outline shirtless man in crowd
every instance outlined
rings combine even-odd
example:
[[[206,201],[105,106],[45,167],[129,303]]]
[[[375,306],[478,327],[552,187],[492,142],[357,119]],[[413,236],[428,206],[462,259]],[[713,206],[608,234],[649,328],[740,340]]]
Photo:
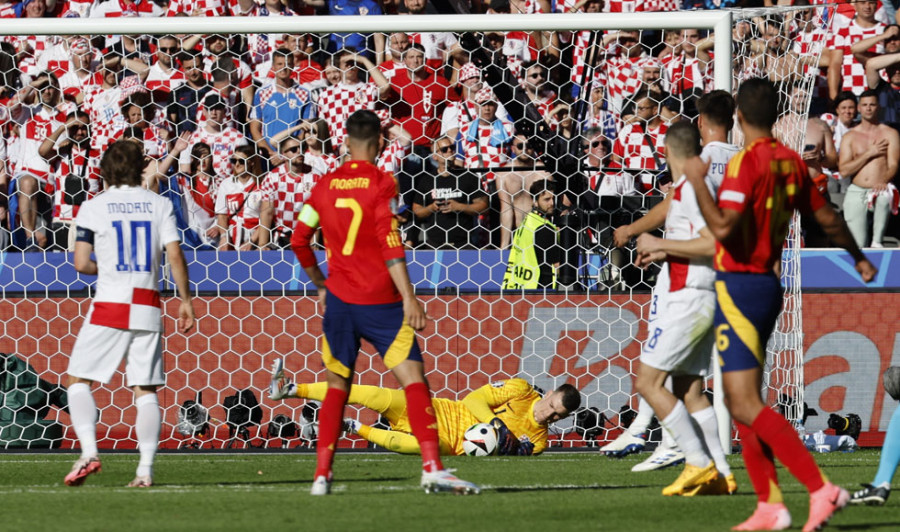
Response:
[[[857,244],[861,247],[868,245],[868,229],[867,216],[869,203],[874,204],[874,219],[872,247],[881,247],[890,212],[890,193],[887,188],[897,172],[900,157],[900,137],[895,129],[878,122],[878,97],[876,91],[868,90],[860,95],[858,107],[862,123],[852,129],[842,138],[839,161],[840,174],[853,179],[846,193],[843,206],[845,220]]]

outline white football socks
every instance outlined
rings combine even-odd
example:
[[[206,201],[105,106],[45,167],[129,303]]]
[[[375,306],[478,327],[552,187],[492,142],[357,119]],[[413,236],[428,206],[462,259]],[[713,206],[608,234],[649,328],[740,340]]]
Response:
[[[714,408],[711,406],[691,414],[691,415],[699,428],[703,437],[707,449],[715,462],[717,469],[721,475],[727,476],[732,473],[720,441],[718,433],[718,422],[716,417]]]
[[[698,467],[707,467],[712,460],[705,450],[701,439],[683,402],[678,400],[672,411],[661,423],[664,428],[670,432],[678,446],[685,455],[686,463]]]
[[[148,476],[152,477],[154,461],[161,429],[161,415],[158,400],[156,393],[139,396],[135,401],[137,412],[135,427],[135,431],[138,441],[138,446],[140,454],[140,459],[137,471],[137,476]]]
[[[96,436],[97,411],[95,402],[88,384],[79,382],[68,387],[67,392],[71,422],[81,447],[81,458],[87,458],[96,457],[98,453],[97,449]]]
[[[645,435],[654,415],[654,411],[651,405],[641,396],[639,396],[639,403],[636,417],[632,422],[628,429],[629,433],[635,436]]]

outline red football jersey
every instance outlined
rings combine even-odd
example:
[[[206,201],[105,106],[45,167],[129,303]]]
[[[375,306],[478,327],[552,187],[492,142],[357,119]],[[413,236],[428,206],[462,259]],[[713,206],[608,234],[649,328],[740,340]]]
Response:
[[[794,210],[798,209],[804,213],[812,213],[824,205],[825,201],[810,179],[807,167],[800,156],[773,138],[762,138],[755,141],[735,156],[728,164],[723,182],[719,190],[718,202],[719,208],[736,210],[742,215],[729,239],[716,245],[715,268],[720,271],[762,273],[770,272],[780,256]]]
[[[352,160],[345,163],[335,171],[322,177],[313,188],[307,201],[301,210],[292,237],[292,247],[301,265],[306,268],[316,263],[310,245],[311,239],[317,227],[321,226],[328,265],[328,277],[326,283],[328,290],[344,302],[354,304],[380,304],[396,302],[402,299],[390,276],[385,261],[405,257],[405,253],[392,211],[392,205],[396,205],[397,185],[392,174],[382,172],[369,162]]]
[[[440,135],[440,120],[445,105],[448,100],[457,100],[458,98],[454,92],[450,91],[448,81],[442,76],[429,70],[429,76],[423,80],[411,81],[407,68],[402,68],[397,70],[391,80],[392,92],[389,102],[392,119],[406,130],[412,136],[414,144],[430,146],[431,142]]]

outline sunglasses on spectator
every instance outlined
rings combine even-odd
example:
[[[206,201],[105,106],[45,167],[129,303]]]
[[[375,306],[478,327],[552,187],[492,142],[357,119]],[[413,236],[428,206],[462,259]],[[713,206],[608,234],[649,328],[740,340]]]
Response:
[[[529,74],[528,77],[531,78],[535,79],[538,78],[543,78],[545,74],[541,73],[532,73],[534,74]]]
[[[520,142],[515,144],[515,147],[520,150],[524,149],[526,145],[524,142]]]
[[[453,145],[444,145],[446,146],[439,147],[438,150],[443,153],[448,153],[453,151],[454,149]]]
[[[178,47],[157,47],[158,51],[166,53],[170,53],[178,51]]]
[[[600,141],[594,141],[588,144],[587,143],[583,145],[583,149],[585,149],[596,148],[600,146],[602,142]]]
[[[246,165],[247,158],[238,158],[234,157],[230,159],[230,161],[233,165],[237,164]]]
[[[283,149],[283,153],[287,154],[292,153],[299,151],[300,147],[299,145],[289,147]]]

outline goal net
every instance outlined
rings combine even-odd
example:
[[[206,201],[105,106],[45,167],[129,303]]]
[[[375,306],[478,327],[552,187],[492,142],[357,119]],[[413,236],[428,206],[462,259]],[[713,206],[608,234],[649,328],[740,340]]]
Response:
[[[178,301],[164,296],[166,385],[158,392],[165,415],[161,447],[310,446],[315,438],[315,400],[270,401],[267,397],[272,362],[283,357],[287,374],[298,383],[324,379],[320,356],[321,319],[315,293],[287,244],[295,215],[318,177],[341,163],[345,118],[356,109],[372,109],[381,117],[385,142],[377,165],[397,176],[406,220],[402,227],[412,281],[434,322],[420,335],[430,386],[436,396],[455,400],[492,381],[520,377],[547,391],[569,382],[581,390],[585,412],[556,424],[554,443],[564,446],[596,445],[614,437],[636,405],[633,384],[655,270],[631,267],[633,242],[616,249],[612,230],[639,217],[660,200],[669,184],[662,147],[667,123],[696,117],[696,98],[714,88],[734,90],[747,78],[765,74],[778,84],[789,120],[805,121],[809,104],[793,105],[793,90],[817,91],[817,61],[830,9],[621,14],[546,14],[469,16],[62,19],[4,24],[1,117],[4,170],[10,193],[0,264],[2,299],[0,448],[72,447],[75,443],[62,391],[69,354],[89,306],[95,279],[73,271],[70,234],[77,205],[102,189],[97,161],[110,142],[129,137],[145,148],[145,185],[171,198],[179,218],[198,315],[197,330],[186,336],[173,331]],[[532,208],[529,187],[541,179],[554,181],[561,253],[555,289],[503,289],[512,232]],[[796,225],[782,263],[786,299],[766,371],[770,403],[802,404],[801,321]],[[133,395],[120,372],[95,389],[101,448],[135,448]],[[366,342],[356,368],[357,383],[389,387],[398,385]],[[370,425],[380,422],[373,410],[355,409],[347,413]],[[261,406],[228,398],[244,390],[253,391]],[[174,284],[166,271],[160,290],[171,296]],[[798,151],[805,141],[797,135],[784,139]]]

